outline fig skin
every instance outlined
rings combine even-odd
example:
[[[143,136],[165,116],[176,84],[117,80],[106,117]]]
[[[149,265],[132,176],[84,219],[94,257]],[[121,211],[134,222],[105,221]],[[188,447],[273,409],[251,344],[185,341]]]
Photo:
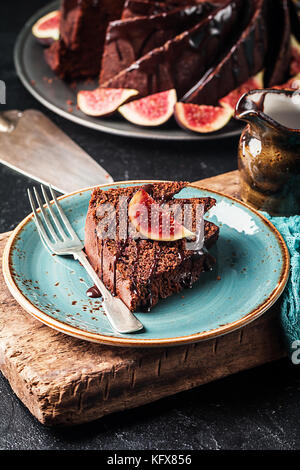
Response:
[[[204,105],[200,105],[188,103],[179,102],[175,105],[174,112],[174,116],[177,122],[183,129],[199,133],[210,133],[221,129],[229,122],[233,115],[232,109],[228,107]]]
[[[38,42],[45,46],[49,46],[58,40],[60,35],[59,28],[60,18],[61,14],[59,10],[55,10],[42,17],[33,25],[32,29],[32,33],[34,37],[38,40]],[[49,26],[47,29],[47,22]]]
[[[138,94],[138,91],[133,89],[117,89],[101,88],[101,87],[91,91],[85,90],[80,91],[77,95],[77,103],[78,107],[84,114],[95,117],[106,117],[111,115],[118,110],[121,105],[131,99]]]
[[[131,102],[120,107],[119,110],[120,114],[127,120],[132,123],[141,126],[154,127],[159,126],[167,122],[173,114],[174,107],[177,101],[177,96],[175,88],[169,90],[154,94]]]

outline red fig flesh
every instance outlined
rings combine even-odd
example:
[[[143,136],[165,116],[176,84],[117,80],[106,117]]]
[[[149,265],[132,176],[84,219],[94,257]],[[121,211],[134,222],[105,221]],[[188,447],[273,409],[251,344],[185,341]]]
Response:
[[[177,100],[176,89],[172,89],[170,90],[154,94],[138,100],[135,100],[119,108],[119,112],[123,115],[123,117],[134,124],[145,126],[158,126],[169,120],[173,113],[174,106]]]
[[[236,105],[240,98],[243,94],[255,89],[259,89],[263,88],[263,72],[261,72],[256,75],[240,86],[236,89],[231,92],[226,96],[219,101],[220,105],[224,107],[232,110],[232,113],[234,113]]]
[[[224,127],[229,121],[233,115],[233,110],[229,108],[205,105],[199,105],[179,102],[175,104],[174,115],[179,125],[185,129],[200,133],[208,133],[216,131]]]
[[[128,210],[128,215],[131,222],[138,232],[148,239],[162,241],[173,241],[185,238],[195,238],[195,234],[191,232],[175,220],[173,213],[159,205],[143,188],[135,193],[129,203]]]
[[[292,37],[291,35],[291,51],[292,55],[290,65],[290,74],[293,76],[299,73],[300,73],[300,44],[293,35]]]
[[[32,34],[37,38],[39,42],[45,45],[49,45],[58,40],[60,34],[59,30],[60,18],[61,15],[59,10],[55,10],[42,17],[36,22],[32,28]]]
[[[129,99],[134,96],[138,94],[138,91],[133,89],[109,88],[98,88],[92,91],[84,90],[80,91],[77,96],[77,103],[80,110],[84,113],[90,116],[104,117],[110,115],[116,111],[119,107]]]

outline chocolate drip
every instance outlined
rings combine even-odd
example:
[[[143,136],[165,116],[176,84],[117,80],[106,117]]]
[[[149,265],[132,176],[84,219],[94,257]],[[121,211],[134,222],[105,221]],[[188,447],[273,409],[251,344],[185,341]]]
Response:
[[[254,68],[254,47],[257,47],[255,40],[255,31],[254,29],[250,32],[249,36],[249,40],[248,41],[244,41],[243,44],[244,52],[248,67],[251,76],[251,73]],[[260,45],[260,49],[262,48],[263,38]]]
[[[136,257],[134,263],[134,273],[136,269],[136,268],[138,264],[139,254],[139,252],[140,244],[138,240],[136,243]]]
[[[216,260],[211,254],[207,253],[207,256],[205,258],[204,264],[203,264],[205,272],[206,271],[212,271],[213,268],[216,262]]]
[[[93,285],[93,286],[89,288],[86,292],[86,295],[91,298],[98,298],[102,296],[101,293],[97,287],[98,286]],[[101,239],[101,243],[100,260],[100,276],[99,276],[103,283],[103,247],[104,243],[103,239]]]
[[[187,288],[192,288],[192,286],[193,282],[191,273],[187,273],[183,280],[181,282],[182,287]]]
[[[240,69],[239,61],[236,52],[234,52],[232,56],[232,68],[233,78],[235,85],[239,83],[239,79]]]
[[[101,262],[100,260],[101,270],[101,279],[103,283],[103,258],[104,242],[102,238],[101,240],[101,251],[100,256]]]
[[[115,44],[116,44],[116,49],[120,63],[121,61],[122,63],[123,57],[119,44],[118,39]]]
[[[136,241],[136,255],[135,260],[133,264],[133,276],[136,272],[136,270],[138,265],[139,253],[139,249],[140,245],[139,241]],[[133,279],[132,284],[134,293],[137,294],[138,294],[138,290],[137,289],[135,279]]]
[[[97,298],[101,297],[101,293],[97,287],[98,286],[94,285],[93,286],[89,288],[86,292],[87,296],[91,298]]]
[[[181,244],[179,248],[178,247],[179,252],[178,250],[179,257],[181,262],[184,262],[186,258],[186,252],[185,247],[186,241],[187,240],[183,239]]]
[[[118,241],[117,243],[117,247],[113,262],[113,288],[112,295],[115,296],[116,296],[117,279],[116,278],[117,267],[117,263],[120,257],[125,244],[123,241]]]
[[[149,183],[150,184],[146,184],[141,187],[141,189],[145,191],[152,197],[153,197],[153,192],[154,188],[153,184]]]
[[[259,111],[264,112],[264,104],[266,96],[266,92],[263,92],[261,95],[261,96],[255,105],[256,110]]]
[[[147,292],[143,307],[144,307],[145,311],[150,311],[152,306],[153,301],[152,292],[152,278],[155,272],[160,252],[160,248],[159,245],[154,245],[154,258],[149,274],[146,285],[146,290]]]

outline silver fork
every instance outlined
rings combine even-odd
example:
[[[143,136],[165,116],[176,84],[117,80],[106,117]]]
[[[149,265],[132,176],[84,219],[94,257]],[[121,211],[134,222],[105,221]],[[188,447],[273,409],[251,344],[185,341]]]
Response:
[[[31,191],[28,188],[28,196],[33,212],[36,225],[41,239],[52,252],[58,255],[71,255],[81,263],[101,293],[103,299],[102,306],[113,328],[120,333],[130,333],[143,329],[142,323],[138,320],[121,300],[113,296],[104,285],[90,264],[83,250],[84,246],[71,225],[67,217],[61,207],[51,186],[49,188],[53,201],[54,202],[50,202],[45,188],[42,184],[41,186],[42,193],[45,200],[46,204],[44,205],[36,188],[33,188],[35,197],[37,201],[40,211],[37,210]],[[52,205],[56,205],[55,206],[61,219],[61,222],[53,209]],[[51,236],[51,239],[48,235],[45,226]]]

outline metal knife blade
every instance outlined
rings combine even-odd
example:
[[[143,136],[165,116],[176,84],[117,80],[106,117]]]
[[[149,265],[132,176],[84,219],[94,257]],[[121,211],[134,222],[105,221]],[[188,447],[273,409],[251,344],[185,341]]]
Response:
[[[82,188],[113,182],[111,175],[94,160],[62,131],[47,117],[39,111],[31,109],[22,112],[17,110],[6,111],[0,114],[0,162],[44,184],[51,184],[54,188],[63,193],[69,193]]]

